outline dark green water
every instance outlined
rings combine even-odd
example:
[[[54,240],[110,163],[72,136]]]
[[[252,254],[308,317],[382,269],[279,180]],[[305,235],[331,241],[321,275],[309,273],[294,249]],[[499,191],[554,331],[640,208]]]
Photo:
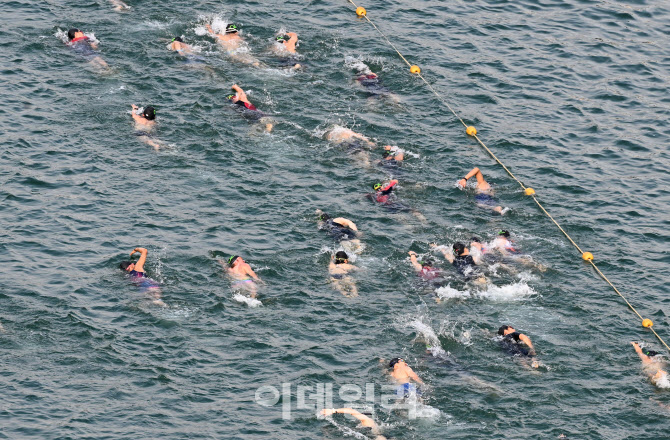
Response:
[[[552,439],[564,434],[573,439],[668,438],[668,395],[647,382],[629,342],[637,339],[660,351],[660,346],[519,188],[463,131],[461,126],[345,1],[129,2],[133,9],[119,14],[102,1],[4,1],[0,34],[1,256],[0,325],[0,438],[333,439],[371,435],[339,415],[332,423],[297,405],[296,387],[333,384],[335,406],[345,405],[336,392],[344,385],[375,384],[376,399],[387,380],[378,360],[402,355],[429,386],[419,419],[375,405],[375,416],[387,437],[399,439]],[[363,5],[432,83],[527,185],[534,187],[549,210],[582,247],[594,253],[602,269],[666,338],[670,239],[669,142],[670,12],[667,2],[521,1],[454,2],[397,0]],[[493,285],[481,291],[464,284],[451,268],[441,304],[418,283],[406,257],[408,249],[426,252],[431,241],[447,245],[476,235],[489,240],[499,228],[509,229],[527,254],[548,267],[548,272],[488,273]],[[399,197],[429,219],[424,224],[409,214],[391,214],[364,197],[372,184],[388,176],[380,167],[366,168],[323,139],[324,132],[335,124],[351,127],[381,144],[395,144],[413,153],[400,173]],[[200,28],[213,18],[240,23],[252,53],[272,67],[271,40],[280,29],[299,32],[305,71],[295,74],[231,63]],[[329,283],[326,264],[336,244],[316,226],[312,212],[317,208],[352,219],[363,232],[364,252],[357,258],[359,298],[343,298]],[[241,253],[267,284],[260,290],[261,308],[238,302],[215,257]],[[149,248],[148,274],[161,283],[167,310],[153,305],[117,268],[135,245]],[[534,373],[501,351],[493,332],[505,322],[530,335],[546,368]],[[500,218],[475,207],[474,192],[457,190],[453,183],[476,164],[483,170],[510,213]],[[224,99],[234,81],[249,91],[251,101],[278,120],[273,134],[258,134]],[[111,72],[100,74],[60,41],[61,32],[75,26],[95,34]],[[167,145],[157,153],[134,136],[129,112],[131,103],[158,107],[158,138]],[[368,98],[353,82],[352,59],[368,64],[401,99],[400,105]],[[189,64],[165,47],[171,37],[181,35],[200,48],[204,64]],[[292,396],[269,408],[254,401],[260,386],[280,387],[290,383]],[[282,419],[282,404],[292,403],[290,420]]]

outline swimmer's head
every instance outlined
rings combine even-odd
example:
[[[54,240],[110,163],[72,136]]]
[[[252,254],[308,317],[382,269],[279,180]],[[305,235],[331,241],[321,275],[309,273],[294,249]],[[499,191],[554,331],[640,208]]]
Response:
[[[69,29],[67,34],[70,41],[74,39],[76,37],[76,33],[82,32],[80,30],[76,28],[71,28],[73,29]]]
[[[124,271],[130,271],[134,269],[134,263],[130,261],[124,261],[120,263],[120,268]]]
[[[348,259],[348,255],[343,251],[339,251],[335,254],[334,263],[337,264],[341,264],[346,263]]]
[[[382,188],[382,184],[381,183],[377,183],[373,185],[373,189],[376,191],[381,189]]]
[[[471,240],[471,242],[480,243],[481,243],[480,239],[476,237],[472,237]]]
[[[498,233],[499,236],[502,236],[509,239],[510,235],[509,231],[505,230],[500,230]]]
[[[394,368],[397,363],[402,362],[404,363],[404,359],[400,358],[393,358],[389,363],[389,368]]]
[[[504,325],[500,327],[498,331],[498,335],[503,336],[509,333],[511,333],[515,331],[516,330],[512,327],[507,325]]]
[[[238,25],[231,23],[226,26],[225,33],[228,34],[233,33],[237,33],[239,29],[238,26]]]
[[[659,353],[655,351],[651,350],[643,350],[643,352],[646,356],[651,357],[658,355]]]
[[[463,243],[457,242],[452,247],[454,255],[459,256],[463,254],[465,250],[465,246]]]
[[[328,215],[329,214],[323,213],[319,215],[318,219],[322,221],[326,221],[332,218]]]
[[[230,94],[225,97],[229,100],[233,100],[236,96],[235,94]]]
[[[240,257],[236,255],[232,255],[228,260],[228,263],[229,267],[233,267],[235,263]]]
[[[154,107],[152,106],[148,106],[144,108],[142,115],[148,120],[154,120],[156,116],[156,111]]]
[[[429,268],[434,266],[434,261],[431,259],[425,259],[427,260],[420,261],[419,264],[426,267],[430,267]]]
[[[179,36],[175,37],[171,40],[171,42],[175,42],[175,41],[183,43],[184,42],[182,38]]]
[[[287,35],[278,35],[276,38],[276,42],[281,43],[288,42],[290,39],[291,38]]]

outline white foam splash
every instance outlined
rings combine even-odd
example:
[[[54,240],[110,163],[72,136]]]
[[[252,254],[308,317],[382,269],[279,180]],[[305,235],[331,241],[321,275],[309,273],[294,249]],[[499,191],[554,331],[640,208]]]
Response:
[[[262,302],[254,298],[251,298],[243,295],[239,293],[235,293],[233,297],[234,300],[240,303],[246,304],[251,308],[255,308],[261,306],[262,306]]]
[[[435,292],[437,296],[441,299],[446,299],[444,300],[453,299],[459,299],[468,298],[472,296],[469,290],[460,291],[460,290],[453,288],[449,285],[438,288]]]
[[[350,56],[345,56],[345,66],[351,69],[361,73],[367,74],[371,74],[372,72],[371,70],[361,59]]]

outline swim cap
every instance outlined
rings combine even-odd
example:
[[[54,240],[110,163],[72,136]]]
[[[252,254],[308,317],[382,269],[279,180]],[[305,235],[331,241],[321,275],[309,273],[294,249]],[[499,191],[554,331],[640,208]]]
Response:
[[[472,242],[481,243],[480,239],[479,239],[476,237],[472,237],[471,240]]]
[[[144,108],[143,112],[143,116],[148,120],[154,120],[156,115],[156,111],[153,106],[148,106]]]
[[[182,42],[183,44],[183,39],[181,37],[177,36],[178,37],[174,37],[171,41],[172,42],[176,42],[174,41]]]
[[[500,230],[497,234],[503,236],[507,238],[510,237],[510,233],[506,230]]]
[[[226,26],[225,34],[232,33],[237,33],[238,31],[238,27],[236,24],[232,24],[232,23]]]
[[[231,267],[233,266],[235,261],[240,257],[236,255],[232,255],[228,260],[228,264],[230,268]]]
[[[373,189],[376,191],[380,189],[381,189],[382,185],[381,183],[377,183],[373,185]]]
[[[124,261],[120,263],[120,267],[123,271],[127,271],[128,267],[133,264],[131,261]]]
[[[427,260],[419,262],[422,266],[424,266],[433,267],[434,263],[435,262],[431,259],[427,259]]]
[[[453,245],[453,253],[457,256],[458,256],[462,255],[465,250],[465,245],[459,242],[458,242]]]
[[[504,325],[500,327],[498,331],[498,335],[499,335],[503,336],[505,331],[506,330],[510,327],[508,325]]]
[[[655,351],[651,350],[644,350],[643,353],[647,356],[652,357],[658,355],[659,353]]]
[[[287,35],[280,35],[276,37],[276,41],[280,43],[291,40],[289,39],[291,38]]]
[[[335,255],[335,264],[341,264],[345,262],[348,258],[348,255],[343,251],[338,251]]]
[[[81,32],[80,30],[76,28],[71,28],[73,29],[69,29],[67,34],[69,40],[73,40],[75,37],[75,33],[77,32]]]
[[[229,100],[231,100],[237,95],[233,94],[230,94],[225,97]]]
[[[331,218],[328,214],[324,213],[323,213],[319,216],[319,220],[326,221],[330,219]]]
[[[394,368],[395,364],[396,364],[401,361],[405,362],[404,361],[402,358],[393,358],[389,363],[389,368]]]

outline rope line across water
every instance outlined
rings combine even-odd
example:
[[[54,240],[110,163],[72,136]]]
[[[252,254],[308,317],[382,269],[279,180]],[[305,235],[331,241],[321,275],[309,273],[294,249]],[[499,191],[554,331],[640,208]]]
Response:
[[[409,67],[413,72],[416,68],[416,74],[432,92],[451,112],[461,123],[465,127],[468,134],[475,138],[481,147],[485,149],[488,153],[509,175],[514,180],[519,184],[526,194],[532,197],[534,201],[544,213],[557,227],[580,253],[583,259],[589,262],[595,270],[612,288],[625,302],[628,306],[642,321],[642,325],[650,330],[665,347],[670,353],[670,347],[653,328],[653,324],[651,320],[645,319],[598,267],[593,260],[593,255],[588,252],[584,252],[579,246],[544,207],[537,198],[533,189],[525,186],[506,166],[485,144],[478,136],[474,127],[469,127],[465,122],[448,103],[423,76],[417,66],[412,65],[389,39],[367,15],[367,11],[363,8],[358,6],[353,0],[348,0],[356,9],[357,15],[366,19]]]

